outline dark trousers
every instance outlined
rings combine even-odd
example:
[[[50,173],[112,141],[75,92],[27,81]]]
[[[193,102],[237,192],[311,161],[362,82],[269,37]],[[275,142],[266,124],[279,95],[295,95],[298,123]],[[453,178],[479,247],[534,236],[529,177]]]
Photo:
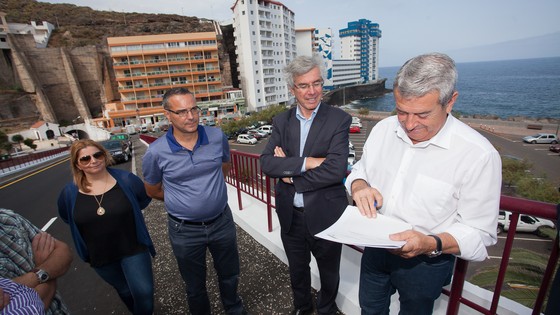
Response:
[[[431,315],[433,311],[434,301],[440,296],[442,287],[450,283],[455,260],[453,255],[445,254],[434,258],[430,258],[424,254],[408,259],[392,254],[386,249],[368,247],[363,252],[361,263],[359,298],[362,315],[388,315],[391,295],[398,291],[400,304],[399,315]]]
[[[285,233],[282,229],[281,237],[288,260],[289,266],[291,285],[294,297],[294,307],[300,309],[311,309],[313,306],[311,292],[311,274],[310,269],[311,253],[314,256],[317,262],[320,278],[321,288],[318,294],[317,303],[317,310],[318,314],[335,314],[337,311],[336,300],[340,278],[339,273],[342,244],[332,242],[317,238],[309,233],[304,213],[294,210],[292,224],[288,233]]]
[[[211,315],[211,308],[206,285],[206,276],[207,272],[206,257],[207,249],[211,254],[217,275],[221,300],[226,314],[243,314],[244,310],[242,302],[237,292],[240,268],[235,225],[230,208],[226,206],[223,215],[210,225],[199,226],[179,223],[172,219],[168,220],[169,235],[173,251],[175,255],[181,275],[186,284],[187,296],[190,314],[199,315]]]

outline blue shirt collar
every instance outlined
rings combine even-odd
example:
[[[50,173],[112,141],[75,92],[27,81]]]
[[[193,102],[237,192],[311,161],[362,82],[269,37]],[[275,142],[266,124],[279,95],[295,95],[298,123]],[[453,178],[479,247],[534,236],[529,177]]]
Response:
[[[317,113],[320,107],[321,103],[321,101],[313,111],[311,117],[308,119],[304,117],[300,110],[299,106],[296,105],[296,116],[299,120],[304,121],[309,120],[313,120]]]
[[[186,149],[179,144],[173,134],[173,126],[170,126],[170,127],[166,134],[166,138],[169,145],[171,151],[174,153],[184,150],[191,151],[187,149]],[[200,145],[205,145],[209,144],[208,137],[203,126],[202,125],[198,125],[197,127],[198,137],[197,141],[193,149],[193,151],[197,149]]]

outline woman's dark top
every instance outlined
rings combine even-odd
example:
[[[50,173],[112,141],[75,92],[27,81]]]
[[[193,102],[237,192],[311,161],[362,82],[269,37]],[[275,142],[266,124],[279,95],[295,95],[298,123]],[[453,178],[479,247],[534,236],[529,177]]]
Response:
[[[98,267],[119,260],[123,258],[146,250],[146,247],[137,241],[136,230],[133,210],[129,201],[119,185],[115,184],[110,190],[105,193],[101,205],[105,210],[105,215],[98,215],[97,210],[99,206],[93,195],[87,195],[79,192],[77,197],[75,209],[75,222],[83,238],[90,255],[90,263],[92,267]],[[101,201],[101,195],[96,195],[98,201]]]

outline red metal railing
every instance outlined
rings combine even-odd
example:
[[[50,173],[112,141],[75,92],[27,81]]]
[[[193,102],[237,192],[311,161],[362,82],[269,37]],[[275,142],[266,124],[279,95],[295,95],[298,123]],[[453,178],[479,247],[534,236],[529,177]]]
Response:
[[[469,262],[462,259],[457,259],[450,290],[443,289],[443,293],[449,296],[447,315],[457,315],[461,303],[483,314],[496,314],[514,239],[520,213],[552,220],[556,220],[556,205],[542,202],[506,196],[501,196],[500,209],[512,212],[511,219],[497,279],[490,308],[488,309],[462,296],[463,289]],[[265,176],[260,168],[259,155],[231,150],[231,157],[233,164],[233,169],[226,179],[226,183],[236,187],[239,207],[242,211],[242,203],[241,192],[245,193],[262,202],[267,206],[268,231],[272,232],[272,210],[274,206],[272,202],[273,188],[277,180]],[[552,249],[535,304],[532,314],[540,314],[558,258],[558,246],[554,245]],[[148,143],[156,139],[149,136],[140,135],[142,139]],[[359,247],[349,246],[359,251]],[[558,244],[558,237],[553,244]]]
[[[512,212],[509,231],[507,236],[497,279],[490,308],[488,309],[462,296],[468,265],[468,261],[461,259],[457,259],[450,291],[444,288],[443,293],[449,296],[447,315],[457,315],[461,303],[483,314],[497,314],[498,305],[513,244],[514,237],[516,232],[519,215],[524,214],[554,220],[556,219],[556,205],[524,199],[505,196],[501,196],[500,209]],[[272,188],[277,179],[265,177],[260,167],[259,160],[259,155],[232,150],[231,155],[233,166],[232,176],[228,177],[227,182],[237,188],[237,193],[239,209],[242,209],[241,191],[265,203],[267,208],[268,231],[272,232],[272,210],[274,206],[271,201],[274,192]],[[546,296],[558,257],[558,245],[553,247],[533,310],[533,314],[539,314]],[[362,251],[359,247],[349,246],[357,250]],[[557,238],[554,244],[558,244]]]
[[[28,154],[15,157],[5,157],[8,158],[4,160],[0,160],[0,174],[4,174],[12,171],[50,159],[52,156],[57,155],[68,150],[70,147],[64,147],[46,151],[34,152]]]

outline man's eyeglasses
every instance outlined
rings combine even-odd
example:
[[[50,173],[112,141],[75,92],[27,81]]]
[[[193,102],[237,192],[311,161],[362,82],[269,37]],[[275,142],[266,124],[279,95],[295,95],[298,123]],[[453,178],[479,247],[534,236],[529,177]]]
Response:
[[[79,164],[84,165],[84,166],[89,164],[92,160],[92,157],[98,160],[102,159],[105,157],[105,153],[101,151],[97,151],[99,152],[94,153],[91,155],[87,155],[83,156],[78,159]]]
[[[295,88],[299,90],[307,90],[311,87],[313,87],[315,89],[321,88],[323,85],[323,81],[316,81],[310,84],[299,84],[295,85]]]
[[[183,118],[187,117],[189,115],[187,114],[192,114],[194,116],[198,115],[201,111],[201,109],[197,106],[194,107],[190,109],[184,109],[176,111],[169,109],[165,109],[165,110],[175,114]]]

